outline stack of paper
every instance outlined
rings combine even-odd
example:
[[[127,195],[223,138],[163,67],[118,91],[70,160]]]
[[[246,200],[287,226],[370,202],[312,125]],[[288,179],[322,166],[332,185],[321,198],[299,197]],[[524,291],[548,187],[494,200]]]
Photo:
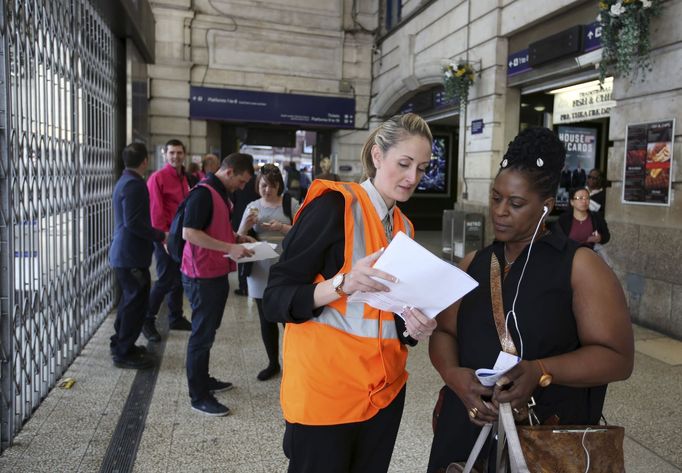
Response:
[[[278,244],[263,242],[256,242],[254,243],[243,243],[242,246],[254,251],[254,255],[247,257],[243,257],[236,259],[231,257],[229,254],[225,254],[224,257],[229,257],[240,263],[250,262],[276,258],[280,256],[274,251]]]
[[[398,282],[394,283],[381,279],[376,279],[390,288],[390,292],[357,292],[348,297],[349,302],[362,302],[376,308],[400,314],[405,307],[414,307],[420,310],[428,317],[432,318],[476,287],[478,283],[466,273],[439,258],[400,231],[375,263],[374,268],[384,271],[398,278]]]

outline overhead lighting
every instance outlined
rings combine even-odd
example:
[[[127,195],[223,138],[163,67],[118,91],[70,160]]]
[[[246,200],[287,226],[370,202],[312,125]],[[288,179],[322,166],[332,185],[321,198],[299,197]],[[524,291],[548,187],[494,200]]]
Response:
[[[521,106],[523,108],[527,107],[530,105],[527,103],[523,103],[522,101]]]
[[[545,106],[543,105],[537,105],[533,107],[535,111],[540,112],[546,111],[545,110]]]

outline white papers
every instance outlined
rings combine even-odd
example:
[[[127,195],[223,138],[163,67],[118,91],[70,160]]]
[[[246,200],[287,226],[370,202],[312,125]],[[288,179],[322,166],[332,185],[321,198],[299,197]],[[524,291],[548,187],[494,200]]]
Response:
[[[280,256],[274,251],[278,244],[263,242],[256,242],[254,243],[243,243],[242,246],[254,251],[254,255],[236,259],[232,258],[229,254],[225,254],[224,257],[229,257],[240,263],[250,262],[276,258]]]
[[[348,302],[362,302],[379,309],[393,312],[399,314],[408,306],[417,308],[430,318],[432,318],[476,287],[478,283],[466,273],[439,258],[400,231],[395,237],[383,253],[375,263],[374,268],[384,271],[398,278],[398,282],[394,283],[381,279],[376,279],[390,288],[391,292],[357,292],[349,296]]]
[[[520,357],[501,351],[500,352],[493,368],[491,369],[482,368],[475,371],[476,374],[481,384],[487,387],[492,387],[500,378],[517,364],[520,362]]]

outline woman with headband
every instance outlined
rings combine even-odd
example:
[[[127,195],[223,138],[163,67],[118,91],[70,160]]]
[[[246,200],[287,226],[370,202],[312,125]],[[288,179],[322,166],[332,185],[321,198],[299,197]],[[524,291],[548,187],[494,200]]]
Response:
[[[272,266],[264,298],[265,314],[272,322],[287,322],[284,336],[281,404],[286,423],[284,451],[289,460],[288,473],[380,473],[388,470],[405,400],[407,346],[430,335],[437,324],[417,309],[405,309],[403,319],[390,312],[382,311],[361,303],[348,302],[348,296],[357,291],[390,293],[386,281],[396,282],[393,276],[372,267],[384,248],[398,231],[413,235],[413,226],[395,204],[409,200],[430,163],[432,138],[428,125],[416,114],[407,114],[393,117],[380,125],[369,136],[361,153],[367,179],[362,184],[315,179],[283,244],[284,249],[279,262]]]
[[[466,461],[482,426],[497,420],[499,404],[509,402],[517,415],[526,412],[531,397],[536,404],[533,410],[541,424],[597,424],[601,416],[608,383],[629,378],[633,367],[634,342],[631,324],[623,291],[616,276],[594,252],[570,240],[561,232],[549,232],[543,222],[552,209],[565,157],[565,149],[554,133],[544,127],[523,130],[510,144],[491,189],[490,215],[496,239],[490,246],[466,256],[459,265],[479,282],[480,286],[437,316],[438,325],[431,338],[429,349],[432,363],[446,384],[429,460],[428,472],[444,471],[450,463]],[[482,386],[475,373],[476,369],[493,367],[502,350],[522,359],[492,387]]]

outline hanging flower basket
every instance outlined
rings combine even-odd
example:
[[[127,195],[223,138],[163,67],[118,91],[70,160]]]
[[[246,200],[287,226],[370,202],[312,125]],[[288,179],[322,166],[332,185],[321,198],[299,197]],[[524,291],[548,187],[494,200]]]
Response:
[[[601,42],[602,46],[602,58],[599,64],[600,80],[602,84],[607,75],[607,70],[611,65],[617,75],[634,79],[641,70],[643,79],[646,72],[650,72],[652,68],[650,57],[650,20],[661,15],[663,0],[600,0],[599,5],[600,12],[596,19],[602,26]]]
[[[462,61],[456,64],[451,62],[443,67],[443,80],[445,93],[448,99],[455,99],[459,100],[460,106],[466,105],[468,101],[468,93],[469,89],[474,82],[475,74],[474,67],[470,64]]]

